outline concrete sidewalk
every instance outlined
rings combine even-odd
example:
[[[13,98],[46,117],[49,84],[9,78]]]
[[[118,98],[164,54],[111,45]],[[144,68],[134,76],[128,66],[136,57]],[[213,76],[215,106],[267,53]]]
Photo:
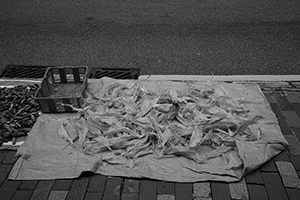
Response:
[[[35,200],[72,200],[76,199],[81,200],[92,200],[96,199],[111,200],[139,200],[190,200],[194,199],[199,200],[214,200],[239,199],[262,200],[266,199],[275,200],[299,200],[300,192],[300,86],[299,82],[294,81],[290,87],[284,87],[284,89],[276,82],[272,82],[277,87],[270,87],[272,83],[261,87],[273,111],[276,115],[283,134],[290,144],[289,148],[253,172],[237,183],[206,182],[192,183],[180,183],[168,182],[145,179],[135,179],[119,177],[110,177],[86,173],[77,179],[65,180],[16,181],[7,180],[7,176],[16,160],[15,156],[15,151],[0,151],[0,188],[1,200],[24,200],[28,199]]]

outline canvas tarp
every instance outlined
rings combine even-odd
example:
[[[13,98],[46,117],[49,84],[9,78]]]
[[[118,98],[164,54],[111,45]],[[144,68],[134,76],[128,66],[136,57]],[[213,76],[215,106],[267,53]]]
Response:
[[[9,178],[15,180],[29,180],[73,178],[78,176],[85,171],[92,171],[100,174],[112,176],[137,177],[138,178],[146,177],[160,180],[180,182],[193,182],[210,180],[231,182],[240,180],[243,176],[257,168],[261,165],[266,162],[286,148],[288,144],[281,132],[276,118],[260,89],[258,85],[254,84],[240,84],[216,82],[209,85],[217,92],[225,94],[232,99],[239,102],[245,109],[249,110],[248,116],[262,116],[263,120],[258,120],[254,126],[259,127],[260,133],[259,140],[251,141],[235,140],[235,148],[220,155],[212,157],[202,162],[197,162],[184,156],[158,156],[154,154],[150,154],[139,157],[135,160],[135,165],[131,166],[125,159],[123,164],[115,164],[103,161],[103,156],[114,156],[113,151],[102,152],[102,153],[89,155],[85,153],[79,148],[75,148],[59,136],[58,131],[61,126],[61,120],[73,114],[42,114],[37,121],[23,145],[19,148],[17,153],[20,157],[14,166],[10,174]],[[176,90],[187,90],[189,86],[197,87],[201,87],[207,83],[195,82],[148,81],[118,80],[108,78],[104,78],[99,80],[93,79],[89,79],[88,90],[91,93],[101,95],[105,88],[115,83],[126,84],[135,82],[142,86],[145,90],[160,91],[172,88]],[[200,157],[204,157],[211,152],[211,148],[206,146],[200,146],[197,150]],[[243,164],[236,165],[239,161]]]

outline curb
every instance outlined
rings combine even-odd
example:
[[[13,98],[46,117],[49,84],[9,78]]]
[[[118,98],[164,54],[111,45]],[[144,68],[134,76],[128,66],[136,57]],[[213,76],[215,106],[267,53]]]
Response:
[[[235,75],[225,76],[215,75],[217,76],[211,75],[141,75],[138,80],[177,80],[198,81],[208,81],[212,80],[219,81],[248,81],[269,82],[287,82],[285,81],[291,82],[295,82],[300,81],[300,75]]]

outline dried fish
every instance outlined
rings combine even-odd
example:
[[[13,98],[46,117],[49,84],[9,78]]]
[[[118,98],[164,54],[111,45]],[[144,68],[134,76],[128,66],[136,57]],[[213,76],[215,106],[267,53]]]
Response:
[[[63,124],[62,123],[59,129],[58,128],[58,133],[59,137],[60,137],[65,140],[70,142],[70,144],[73,144],[73,141],[72,140],[65,129]]]
[[[3,142],[7,142],[12,140],[16,140],[17,137],[26,136],[35,122],[39,115],[40,109],[39,104],[34,100],[34,96],[39,86],[37,84],[29,85],[28,86],[20,85],[10,88],[5,88],[7,87],[0,88],[0,147]]]
[[[113,153],[106,157],[102,157],[102,161],[112,164],[117,165],[121,164],[132,167],[135,163],[136,158],[150,154],[154,154],[160,157],[169,156],[183,156],[196,162],[200,163],[219,156],[232,150],[236,145],[236,141],[252,141],[259,140],[260,136],[260,129],[252,127],[263,117],[259,116],[252,117],[248,114],[248,110],[244,109],[240,102],[229,97],[227,93],[221,88],[214,89],[213,84],[200,87],[196,87],[190,86],[188,90],[182,91],[175,88],[162,90],[154,90],[146,89],[137,82],[132,82],[125,84],[116,83],[102,89],[96,94],[90,94],[89,97],[98,96],[95,98],[90,98],[85,102],[86,108],[77,111],[81,113],[79,118],[74,118],[73,123],[79,135],[79,141],[83,142],[83,151],[87,154],[100,154]],[[240,166],[239,160],[231,160],[229,164],[231,168]],[[200,147],[204,147],[211,150],[204,155],[199,152]],[[60,133],[65,140],[72,141],[61,128]]]

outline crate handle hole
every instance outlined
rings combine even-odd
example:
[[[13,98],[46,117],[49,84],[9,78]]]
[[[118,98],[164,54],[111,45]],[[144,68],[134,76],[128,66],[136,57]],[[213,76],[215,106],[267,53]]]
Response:
[[[74,75],[70,73],[68,73],[67,75],[66,73],[67,81],[68,82],[75,82],[74,79]]]
[[[61,82],[60,73],[59,75],[59,70],[57,69],[53,69],[52,74],[53,74],[54,82],[56,83],[60,83]]]

